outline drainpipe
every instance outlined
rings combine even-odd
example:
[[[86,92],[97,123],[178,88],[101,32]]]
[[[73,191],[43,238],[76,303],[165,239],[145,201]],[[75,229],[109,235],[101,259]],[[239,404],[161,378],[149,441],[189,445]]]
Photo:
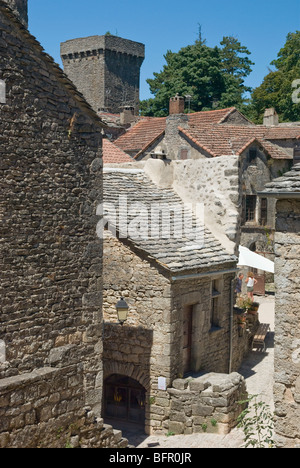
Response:
[[[234,297],[234,285],[236,280],[234,277],[231,281],[231,289],[230,308],[230,345],[229,343],[230,348],[229,353],[229,374],[233,373],[232,372],[232,364],[233,344],[233,328],[234,322],[233,317]]]

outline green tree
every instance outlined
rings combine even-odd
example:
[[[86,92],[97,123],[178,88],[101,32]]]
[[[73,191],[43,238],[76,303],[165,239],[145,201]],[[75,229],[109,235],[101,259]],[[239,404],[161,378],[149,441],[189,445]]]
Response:
[[[230,36],[225,36],[221,42],[221,55],[222,72],[224,76],[225,84],[225,90],[219,103],[219,107],[227,107],[233,105],[240,108],[247,102],[246,93],[250,93],[252,89],[244,85],[244,79],[249,76],[252,71],[251,67],[255,64],[247,57],[251,54],[249,50],[239,42],[237,38]]]
[[[177,54],[169,50],[164,57],[166,62],[161,73],[154,73],[154,78],[147,80],[151,92],[155,97],[145,102],[141,102],[141,109],[144,115],[152,115],[159,116],[168,115],[169,105],[169,100],[178,93],[183,96],[192,95],[191,110],[196,111],[205,108],[212,108],[214,101],[219,101],[224,90],[224,80],[220,68],[220,53],[218,48],[211,48],[207,46],[201,41],[196,41],[195,45],[190,45],[181,49]]]
[[[169,105],[169,99],[177,94],[184,96],[191,95],[191,111],[196,111],[233,106],[240,106],[244,102],[243,95],[249,89],[244,86],[244,79],[251,71],[252,62],[245,55],[250,55],[249,51],[239,43],[237,39],[230,37],[224,37],[220,47],[208,47],[202,37],[200,29],[198,40],[193,45],[189,45],[181,49],[176,54],[169,50],[164,57],[166,62],[161,72],[153,74],[154,78],[146,80],[154,97],[141,102],[141,115],[160,116],[168,115]]]
[[[300,104],[299,99],[294,99],[295,93],[295,87],[300,87],[296,80],[300,80],[300,30],[293,33],[289,33],[285,45],[279,52],[277,58],[271,62],[271,66],[275,66],[275,70],[270,70],[264,79],[262,84],[253,91],[252,96],[251,104],[249,108],[250,113],[249,117],[256,122],[261,124],[265,108],[274,107],[279,115],[280,121],[295,121],[300,120]]]

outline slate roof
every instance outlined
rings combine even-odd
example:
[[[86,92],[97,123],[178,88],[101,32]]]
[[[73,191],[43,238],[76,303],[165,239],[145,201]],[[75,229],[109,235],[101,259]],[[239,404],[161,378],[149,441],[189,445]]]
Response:
[[[152,208],[162,204],[167,207],[173,207],[183,213],[185,205],[181,199],[173,190],[156,186],[141,169],[120,169],[104,168],[103,180],[104,190],[105,213],[112,215],[116,209],[117,216],[115,221],[111,220],[113,226],[121,236],[127,236],[120,224],[120,217],[119,196],[126,196],[128,209],[138,203],[139,208],[143,207],[144,211],[142,219],[149,228],[146,232],[149,238],[142,235],[140,239],[132,232],[133,220],[139,214],[139,210],[128,214],[128,218],[125,224],[125,230],[129,229],[128,234],[128,240],[138,251],[142,251],[149,259],[153,259],[165,269],[175,274],[199,271],[205,269],[223,269],[225,265],[231,268],[236,266],[237,258],[225,251],[220,243],[202,223],[196,222],[193,216],[189,229],[183,232],[183,236],[178,236],[181,226],[180,219],[175,217],[171,213],[171,235],[163,235],[163,217],[159,216],[159,224],[151,224],[149,220]],[[157,234],[152,230],[154,225],[158,229]],[[198,235],[197,239],[192,233]],[[177,239],[173,232],[177,233]]]
[[[259,194],[264,197],[285,198],[300,198],[300,164],[296,164],[292,169],[292,170],[286,173],[281,177],[274,180],[266,185],[264,191]]]
[[[132,162],[132,158],[113,143],[111,142],[107,139],[103,139],[103,162],[104,164],[115,163],[123,163]]]

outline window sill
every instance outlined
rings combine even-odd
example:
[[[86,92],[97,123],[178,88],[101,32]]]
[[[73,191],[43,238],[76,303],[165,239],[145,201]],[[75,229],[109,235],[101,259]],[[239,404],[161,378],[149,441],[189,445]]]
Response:
[[[223,327],[216,326],[212,326],[209,331],[209,333],[213,333],[218,332],[224,329],[223,328]]]

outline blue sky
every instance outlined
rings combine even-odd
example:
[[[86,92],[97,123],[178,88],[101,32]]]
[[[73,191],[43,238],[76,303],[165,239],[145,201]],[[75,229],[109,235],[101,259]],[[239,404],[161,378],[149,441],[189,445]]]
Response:
[[[255,63],[252,74],[248,78],[246,84],[253,87],[259,86],[268,70],[271,61],[276,58],[278,52],[285,42],[287,34],[300,29],[300,0],[294,0],[185,0],[154,0],[150,2],[139,0],[115,0],[111,2],[99,0],[29,0],[29,30],[39,41],[47,52],[60,64],[60,43],[69,39],[94,35],[102,35],[109,31],[113,34],[128,39],[144,43],[146,47],[146,57],[141,72],[141,100],[151,96],[146,79],[152,77],[154,72],[160,72],[165,62],[163,56],[167,50],[177,51],[184,46],[194,43],[198,36],[198,24],[201,24],[203,36],[211,47],[218,45],[224,36],[234,36],[251,51],[250,59]]]

